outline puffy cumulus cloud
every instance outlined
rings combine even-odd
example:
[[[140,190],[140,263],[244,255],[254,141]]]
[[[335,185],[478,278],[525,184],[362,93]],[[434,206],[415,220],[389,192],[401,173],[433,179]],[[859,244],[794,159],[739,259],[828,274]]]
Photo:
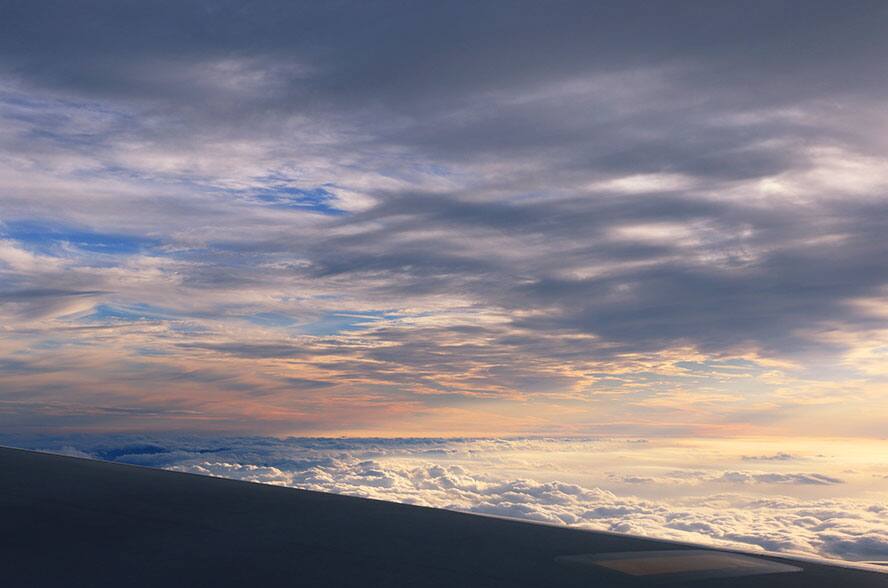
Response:
[[[672,503],[617,495],[610,491],[557,481],[543,482],[526,479],[507,479],[461,466],[430,463],[407,465],[383,461],[345,457],[304,469],[286,469],[212,461],[170,466],[175,470],[420,505],[511,517],[602,530],[716,545],[792,552],[852,559],[880,559],[888,555],[888,526],[884,521],[885,507],[853,501],[808,501],[786,498],[758,502],[739,495],[696,497]],[[787,476],[778,480],[766,479],[769,483],[811,483],[808,476]]]
[[[211,438],[206,437],[68,436],[17,439],[17,444],[65,453],[214,476],[435,507],[690,542],[862,560],[885,559],[888,554],[888,508],[882,500],[856,496],[836,479],[822,474],[782,472],[722,471],[715,466],[726,457],[719,451],[707,468],[667,470],[656,476],[620,475],[615,486],[606,479],[596,484],[562,481],[573,474],[642,459],[652,443],[634,443],[623,440],[519,438],[499,439],[328,439],[243,437]],[[846,493],[830,497],[805,497],[812,488],[844,489]],[[582,457],[557,462],[558,453]],[[664,454],[656,454],[652,460],[663,465]],[[770,486],[758,496],[749,491]],[[625,450],[638,451],[628,460]],[[676,460],[688,460],[683,453]]]
[[[229,478],[259,483],[291,486],[292,476],[278,468],[269,466],[260,466],[248,464],[237,464],[222,462],[206,462],[202,464],[192,464],[188,466],[172,466],[168,469],[204,475]]]
[[[563,2],[555,12],[531,2],[455,2],[431,6],[397,3],[233,2],[89,2],[85,5],[42,0],[7,3],[0,29],[0,348],[3,427],[126,430],[180,428],[279,433],[390,431],[393,423],[419,430],[484,432],[589,431],[602,423],[625,430],[677,426],[688,429],[806,427],[815,403],[834,434],[879,429],[864,407],[885,406],[884,346],[872,344],[887,318],[869,311],[885,298],[888,219],[884,99],[885,7],[873,1],[838,18],[826,2],[757,3],[756,8],[681,2],[667,12],[634,2]]]

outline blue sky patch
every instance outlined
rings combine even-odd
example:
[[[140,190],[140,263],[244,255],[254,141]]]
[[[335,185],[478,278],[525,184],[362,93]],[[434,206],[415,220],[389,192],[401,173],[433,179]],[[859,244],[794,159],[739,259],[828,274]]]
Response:
[[[395,318],[394,314],[383,311],[363,311],[359,313],[350,313],[346,312],[326,314],[318,320],[304,325],[301,330],[306,334],[316,336],[326,336],[335,335],[342,332],[358,330],[367,327],[380,320]]]
[[[121,306],[105,304],[100,304],[95,307],[92,313],[83,318],[83,320],[94,322],[130,322],[152,320],[161,320],[173,318],[175,313],[162,308],[146,304],[138,304]]]
[[[343,311],[324,314],[320,318],[300,324],[299,318],[282,313],[274,312],[267,312],[257,313],[243,317],[246,321],[259,326],[273,328],[279,328],[296,327],[299,333],[315,336],[331,336],[342,332],[358,330],[367,327],[380,320],[395,318],[395,314],[383,311],[369,311],[353,312]]]
[[[278,187],[262,191],[256,194],[257,199],[273,206],[282,208],[308,211],[327,215],[336,216],[346,214],[346,211],[336,207],[334,203],[336,196],[323,187],[307,189],[288,187]]]
[[[157,245],[160,241],[144,237],[117,233],[97,232],[57,223],[31,220],[8,221],[0,225],[0,232],[6,236],[21,242],[30,249],[46,254],[53,254],[61,245],[66,244],[85,251],[113,255],[123,255],[137,253],[145,248]]]
[[[762,367],[751,361],[739,358],[720,360],[692,361],[678,361],[675,365],[680,368],[692,372],[708,373],[723,372],[738,373],[751,370],[760,371]]]
[[[296,321],[287,315],[281,313],[271,312],[263,312],[251,315],[245,318],[247,321],[259,326],[270,327],[286,327],[294,325]]]

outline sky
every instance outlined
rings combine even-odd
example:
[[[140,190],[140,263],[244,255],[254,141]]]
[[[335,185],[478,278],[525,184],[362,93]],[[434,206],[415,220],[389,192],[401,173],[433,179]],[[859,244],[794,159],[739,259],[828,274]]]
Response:
[[[0,0],[0,430],[23,435],[180,433],[265,436],[461,436],[818,437],[884,439],[888,404],[888,194],[888,5],[882,2],[487,2],[176,2]]]

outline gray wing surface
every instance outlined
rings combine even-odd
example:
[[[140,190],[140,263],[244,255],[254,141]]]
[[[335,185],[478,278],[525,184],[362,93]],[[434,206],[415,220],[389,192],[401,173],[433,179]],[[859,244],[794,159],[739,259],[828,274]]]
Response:
[[[265,586],[551,587],[691,586],[696,587],[871,587],[888,588],[888,575],[875,568],[835,566],[828,563],[693,547],[676,543],[546,525],[89,460],[11,449],[0,448],[0,585],[7,587],[192,587]]]

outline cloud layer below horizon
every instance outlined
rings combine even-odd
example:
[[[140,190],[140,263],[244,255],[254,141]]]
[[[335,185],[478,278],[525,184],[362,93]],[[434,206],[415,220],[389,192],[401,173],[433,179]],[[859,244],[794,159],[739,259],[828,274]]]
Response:
[[[879,2],[855,2],[844,11],[820,2],[674,3],[667,9],[624,2],[566,2],[554,11],[534,3],[416,3],[64,2],[7,2],[0,30],[0,423],[9,431],[115,430],[199,430],[278,434],[326,432],[406,434],[568,433],[881,435],[888,408],[888,114],[885,110],[888,7]]]
[[[883,560],[888,558],[888,463],[883,443],[866,456],[859,445],[822,442],[807,446],[793,445],[794,454],[761,454],[761,460],[745,460],[741,454],[746,449],[771,450],[777,442],[749,442],[748,446],[711,441],[661,441],[594,439],[308,439],[87,436],[80,435],[17,441],[21,445],[78,456],[97,458],[208,475],[524,519],[703,544],[787,552],[853,560]]]

